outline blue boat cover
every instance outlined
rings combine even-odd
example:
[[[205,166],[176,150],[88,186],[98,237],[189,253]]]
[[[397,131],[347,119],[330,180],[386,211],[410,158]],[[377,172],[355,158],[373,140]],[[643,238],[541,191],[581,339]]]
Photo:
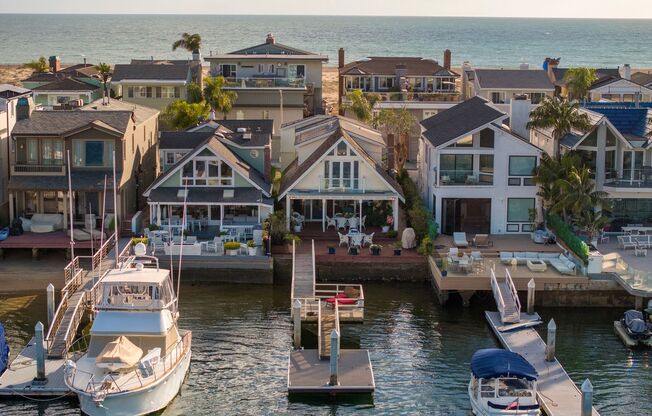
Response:
[[[473,356],[471,362],[471,368],[473,375],[477,378],[489,379],[500,377],[512,376],[534,381],[538,379],[538,374],[534,367],[525,359],[521,355],[506,350],[493,348],[491,349],[484,349],[476,351]]]
[[[2,374],[5,370],[7,368],[9,356],[9,347],[6,340],[5,335],[5,330],[1,323],[0,326],[0,374]]]

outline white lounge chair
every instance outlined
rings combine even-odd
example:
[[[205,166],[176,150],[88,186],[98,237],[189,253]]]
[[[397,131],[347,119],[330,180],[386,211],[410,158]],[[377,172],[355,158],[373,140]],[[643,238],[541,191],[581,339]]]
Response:
[[[342,244],[345,244],[348,248],[349,244],[349,240],[348,235],[344,235],[339,232],[338,231],[339,241],[339,246],[342,246]]]
[[[367,245],[368,243],[369,245],[373,244],[373,237],[375,233],[375,232],[370,233],[372,234],[363,234],[364,238],[363,239],[363,246]]]
[[[468,243],[465,232],[454,232],[453,235],[454,245],[457,247],[468,247]]]
[[[209,241],[205,243],[205,247],[207,252],[213,252],[219,254],[223,254],[223,245],[222,241],[220,237],[216,237],[212,240],[214,241]]]

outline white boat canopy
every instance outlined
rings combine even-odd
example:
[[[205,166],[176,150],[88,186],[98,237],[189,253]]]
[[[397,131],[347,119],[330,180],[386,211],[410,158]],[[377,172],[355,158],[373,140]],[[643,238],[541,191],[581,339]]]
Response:
[[[123,311],[98,311],[90,331],[91,335],[124,335],[159,336],[166,335],[174,323],[171,311],[165,309],[155,312]]]

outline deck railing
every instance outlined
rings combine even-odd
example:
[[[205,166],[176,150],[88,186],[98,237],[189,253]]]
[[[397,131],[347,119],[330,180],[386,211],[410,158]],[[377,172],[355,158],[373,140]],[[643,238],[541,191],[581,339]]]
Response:
[[[65,174],[66,170],[66,166],[61,164],[62,165],[51,164],[53,165],[43,165],[21,164],[15,164],[11,166],[11,175],[28,175],[51,176],[61,176]]]

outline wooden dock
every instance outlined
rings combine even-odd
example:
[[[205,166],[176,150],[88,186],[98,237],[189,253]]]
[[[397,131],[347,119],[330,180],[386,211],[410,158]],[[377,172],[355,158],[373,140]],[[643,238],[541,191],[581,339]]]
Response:
[[[579,389],[556,358],[554,362],[547,362],[545,358],[546,344],[534,328],[526,328],[504,331],[503,323],[499,312],[484,311],[486,318],[492,330],[503,346],[508,350],[520,354],[536,369],[539,375],[538,384],[538,399],[547,416],[581,416],[581,393]],[[520,313],[521,322],[526,322],[534,319],[538,319],[538,315],[529,315]],[[593,415],[599,416],[598,412],[593,408]]]
[[[329,360],[321,360],[316,350],[297,350],[290,353],[288,368],[288,393],[373,393],[375,389],[375,381],[369,355],[367,350],[341,350],[338,365],[338,385],[333,386],[329,385],[330,365]]]
[[[45,373],[47,378],[47,382],[43,384],[38,383],[34,381],[36,374],[36,348],[35,339],[33,338],[11,363],[7,369],[0,377],[0,396],[23,396],[58,397],[70,392],[64,382],[64,359],[45,359]]]

